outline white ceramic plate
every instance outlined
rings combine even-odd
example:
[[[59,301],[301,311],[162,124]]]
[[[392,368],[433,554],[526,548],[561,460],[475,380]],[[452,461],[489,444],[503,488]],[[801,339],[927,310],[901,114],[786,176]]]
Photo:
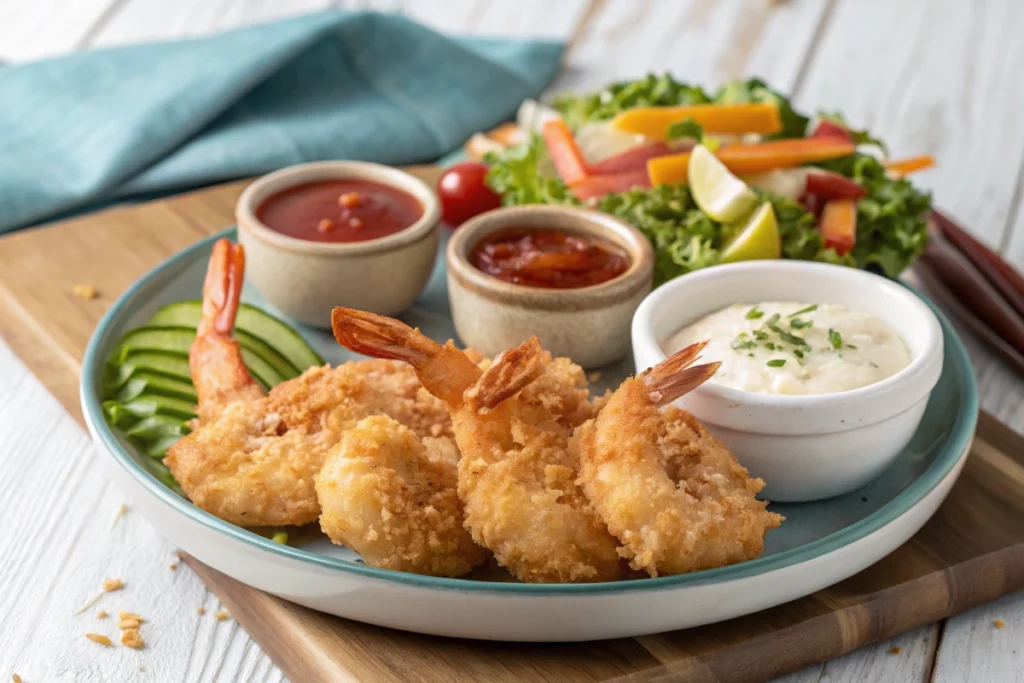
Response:
[[[768,533],[765,554],[753,561],[691,574],[603,584],[550,585],[427,577],[364,566],[352,552],[317,538],[286,547],[209,515],[161,484],[152,474],[146,457],[104,422],[100,394],[103,364],[123,333],[144,323],[160,305],[199,296],[210,248],[216,237],[234,237],[233,229],[199,242],[151,270],[114,303],[98,326],[84,357],[81,394],[87,424],[116,481],[129,499],[159,531],[196,558],[239,581],[309,607],[355,620],[423,633],[479,639],[530,641],[574,641],[634,636],[701,625],[740,616],[799,598],[853,575],[889,553],[912,536],[936,510],[956,480],[968,452],[977,417],[977,390],[966,352],[945,318],[937,310],[945,337],[944,370],[917,433],[895,463],[876,480],[850,494],[823,502],[771,506],[788,518],[781,528]],[[455,336],[448,311],[442,263],[438,264],[427,290],[403,319],[440,340]],[[298,327],[329,363],[353,358],[326,333]],[[605,382],[616,382],[631,369],[622,365],[605,371]],[[266,307],[259,295],[247,286],[242,299]]]

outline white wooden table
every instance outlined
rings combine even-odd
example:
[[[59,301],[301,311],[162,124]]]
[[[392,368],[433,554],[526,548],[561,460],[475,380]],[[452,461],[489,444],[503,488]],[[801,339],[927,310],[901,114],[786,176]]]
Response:
[[[474,34],[559,37],[572,41],[567,67],[554,88],[590,89],[609,80],[669,69],[682,78],[711,86],[733,77],[759,74],[780,89],[793,92],[801,108],[837,110],[889,141],[895,155],[933,154],[941,165],[915,179],[933,190],[939,203],[1020,266],[1024,263],[1024,40],[1024,3],[1017,0],[613,0],[381,0],[331,2],[319,0],[0,0],[0,60],[18,62],[92,47],[201,34],[333,5],[402,12],[442,31]],[[282,681],[283,676],[235,621],[215,621],[216,600],[184,565],[172,571],[173,547],[131,509],[111,528],[122,499],[108,481],[86,434],[0,342],[0,498],[5,523],[0,548],[0,680],[16,672],[26,681]],[[784,681],[1024,681],[1024,595],[1017,595],[785,677]],[[968,337],[986,408],[1019,431],[1024,431],[1024,383]],[[149,619],[143,630],[147,649],[104,648],[83,638],[87,630],[116,635],[112,620],[98,621],[94,615],[100,609],[136,611]],[[107,577],[121,577],[127,586],[79,616],[74,613]]]

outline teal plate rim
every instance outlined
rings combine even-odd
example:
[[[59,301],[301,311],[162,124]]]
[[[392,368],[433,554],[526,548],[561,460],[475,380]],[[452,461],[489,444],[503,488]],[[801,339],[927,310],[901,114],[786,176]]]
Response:
[[[84,354],[80,390],[82,407],[99,438],[115,460],[161,502],[208,528],[277,556],[369,578],[426,588],[460,591],[478,591],[517,595],[545,594],[586,595],[664,589],[745,578],[806,562],[861,539],[887,525],[919,503],[953,468],[970,443],[975,431],[978,414],[978,395],[975,377],[965,348],[945,315],[928,298],[911,288],[935,313],[939,320],[947,347],[951,347],[952,366],[942,372],[955,372],[964,390],[964,398],[943,450],[927,470],[885,505],[863,519],[814,541],[752,560],[724,567],[685,574],[627,581],[575,584],[536,584],[493,582],[427,576],[377,568],[280,544],[222,520],[198,508],[166,487],[128,453],[117,440],[102,414],[99,392],[105,358],[103,352],[111,341],[115,321],[133,312],[149,284],[184,266],[196,252],[206,249],[216,239],[236,236],[233,226],[201,240],[166,259],[136,281],[113,303],[98,324]]]

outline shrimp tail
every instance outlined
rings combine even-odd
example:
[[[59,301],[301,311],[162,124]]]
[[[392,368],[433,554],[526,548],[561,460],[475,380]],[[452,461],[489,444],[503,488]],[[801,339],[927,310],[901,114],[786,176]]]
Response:
[[[443,345],[397,320],[368,312],[336,306],[332,312],[332,328],[337,342],[352,351],[373,357],[403,361],[414,368],[421,383],[430,393],[454,407],[462,403],[464,392],[480,377],[480,370],[472,360],[450,342]]]
[[[190,371],[197,393],[199,405],[208,407],[237,399],[255,398],[263,394],[262,388],[253,380],[244,363],[238,342],[231,336],[242,290],[245,260],[243,247],[222,238],[214,244],[204,282],[201,318],[189,354]]]
[[[532,336],[519,347],[507,350],[498,356],[473,387],[466,392],[466,398],[472,401],[481,410],[492,409],[515,394],[538,378],[545,371],[542,359],[543,350],[536,336]]]
[[[336,306],[332,312],[331,320],[333,332],[337,342],[352,351],[376,358],[399,360],[416,367],[429,358],[438,354],[442,345],[424,335],[417,330],[395,319],[364,311]]]
[[[697,359],[708,341],[693,344],[677,352],[657,365],[644,372],[641,376],[652,402],[658,405],[666,404],[698,387],[713,376],[722,363],[716,362],[690,367]]]

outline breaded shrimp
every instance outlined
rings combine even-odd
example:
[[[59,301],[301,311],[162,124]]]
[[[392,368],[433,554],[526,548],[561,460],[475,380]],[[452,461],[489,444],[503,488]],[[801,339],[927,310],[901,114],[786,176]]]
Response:
[[[413,365],[424,387],[449,405],[457,444],[462,454],[458,469],[458,493],[465,507],[466,525],[476,542],[492,551],[499,562],[520,580],[531,582],[607,581],[622,577],[616,542],[590,507],[577,484],[578,462],[568,446],[572,423],[591,411],[588,401],[581,401],[575,374],[562,363],[554,367],[535,338],[502,354],[484,372],[451,344],[442,345],[393,319],[337,307],[331,317],[337,341],[351,350],[378,357],[400,359]],[[520,391],[532,383],[532,391]]]
[[[345,433],[339,445],[333,449],[316,478],[316,491],[322,510],[320,517],[321,528],[336,543],[346,545],[360,554],[366,563],[378,567],[421,574],[456,577],[466,573],[486,559],[486,551],[474,543],[464,525],[464,513],[457,494],[457,466],[451,457],[455,447],[450,437],[420,439],[411,429],[386,416],[372,416],[364,419]]]
[[[395,361],[350,362],[333,369],[327,366],[309,369],[298,378],[276,385],[267,396],[246,370],[237,341],[231,335],[243,282],[244,254],[241,246],[222,239],[214,245],[204,287],[202,317],[190,353],[190,368],[199,403],[194,431],[170,447],[165,462],[189,499],[197,506],[225,520],[243,526],[303,525],[315,521],[320,513],[313,482],[329,451],[339,442],[344,432],[365,417],[384,413],[409,426],[420,436],[452,436],[446,405],[423,390],[410,367]]]
[[[755,498],[765,482],[751,478],[732,453],[688,414],[673,407],[663,412],[658,408],[700,385],[714,373],[718,363],[690,367],[704,345],[695,343],[637,377],[628,379],[612,394],[598,415],[575,431],[574,444],[581,459],[581,485],[603,521],[624,546],[620,551],[634,569],[654,575],[683,573],[722,566],[753,558],[762,553],[765,532],[780,525],[782,517],[766,510],[767,503]]]

